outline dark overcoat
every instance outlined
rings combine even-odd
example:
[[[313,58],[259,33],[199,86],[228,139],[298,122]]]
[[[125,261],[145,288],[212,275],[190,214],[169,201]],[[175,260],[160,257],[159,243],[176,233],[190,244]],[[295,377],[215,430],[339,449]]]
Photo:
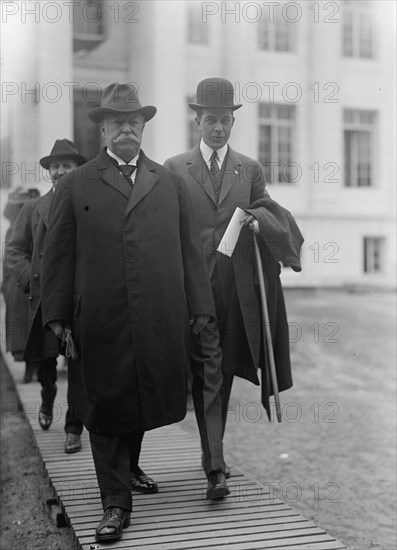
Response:
[[[245,378],[255,384],[259,384],[258,369],[261,369],[261,399],[270,419],[271,417],[269,398],[274,392],[270,377],[269,348],[264,337],[262,311],[253,232],[243,227],[231,259],[223,255],[221,261],[232,263],[234,278],[230,299],[225,331],[223,337],[223,371]],[[280,279],[280,262],[286,267],[290,267],[295,271],[301,271],[300,254],[303,238],[292,214],[267,196],[254,202],[246,211],[253,214],[259,222],[260,231],[257,241],[261,257],[261,267],[264,277],[266,295],[278,387],[279,392],[289,389],[292,385],[288,322],[283,292]]]
[[[12,353],[16,361],[22,361],[27,337],[29,329],[28,308],[28,299],[27,295],[21,291],[16,279],[7,264],[8,246],[11,236],[17,215],[16,208],[20,211],[22,204],[20,205],[12,205],[12,209],[6,207],[6,211],[14,210],[15,218],[10,219],[11,223],[5,234],[5,254],[3,260],[3,275],[1,287],[5,302],[5,328],[6,350]]]
[[[59,342],[54,333],[48,328],[43,329],[40,304],[41,266],[49,213],[53,194],[53,189],[38,199],[26,201],[17,218],[9,241],[7,245],[7,266],[13,274],[21,291],[25,293],[29,304],[28,311],[28,330],[26,336],[24,355],[26,361],[40,360],[59,356]]]
[[[190,328],[189,317],[199,314],[215,315],[207,270],[201,255],[199,235],[188,194],[183,181],[173,173],[147,158],[141,151],[135,183],[132,190],[104,149],[96,158],[62,178],[57,185],[51,210],[43,261],[42,296],[43,323],[58,320],[71,325],[79,356],[85,404],[81,416],[88,430],[99,433],[128,433],[148,430],[182,420],[186,413],[186,385]]]

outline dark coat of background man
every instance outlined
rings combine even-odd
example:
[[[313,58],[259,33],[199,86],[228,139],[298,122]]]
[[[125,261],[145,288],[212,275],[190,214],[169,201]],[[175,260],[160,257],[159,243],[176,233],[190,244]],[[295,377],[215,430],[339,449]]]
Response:
[[[129,524],[132,502],[130,482],[131,474],[139,474],[138,461],[144,431],[182,420],[186,413],[186,386],[190,331],[198,332],[215,314],[208,275],[201,253],[201,241],[186,186],[181,178],[148,158],[140,148],[144,125],[157,113],[154,106],[141,107],[136,89],[132,85],[113,83],[103,90],[101,106],[89,112],[88,117],[99,125],[107,145],[97,157],[61,180],[54,196],[43,262],[43,319],[59,336],[68,324],[71,328],[79,357],[76,361],[81,368],[83,392],[83,421],[88,430],[104,512],[96,531],[97,541],[118,539]]]
[[[192,150],[168,159],[164,164],[183,178],[186,183],[201,232],[203,251],[208,267],[216,310],[216,323],[209,323],[200,334],[194,337],[191,353],[191,367],[193,374],[193,398],[203,453],[203,467],[209,478],[209,491],[212,471],[217,470],[217,486],[225,488],[224,474],[231,474],[224,462],[222,440],[225,428],[233,377],[237,375],[259,385],[258,368],[262,368],[262,402],[270,416],[269,397],[273,390],[268,375],[268,358],[263,349],[260,299],[256,272],[252,230],[257,232],[267,291],[267,297],[279,390],[286,390],[292,386],[287,319],[280,279],[280,261],[300,272],[299,252],[303,239],[291,214],[271,199],[266,191],[263,170],[258,162],[232,149],[228,142],[235,119],[233,113],[243,105],[234,103],[234,91],[232,83],[222,78],[208,78],[199,83],[197,89],[197,102],[188,104],[196,113],[196,122],[201,133],[201,142]],[[231,258],[216,251],[237,206],[246,212],[237,246]]]
[[[14,275],[21,290],[28,295],[29,305],[29,327],[24,356],[26,361],[38,361],[38,379],[42,387],[41,391],[42,401],[38,417],[39,423],[43,430],[48,430],[53,420],[53,406],[57,391],[57,358],[59,354],[59,342],[51,330],[42,326],[41,303],[41,280],[42,258],[50,208],[56,186],[60,178],[86,162],[86,158],[79,154],[73,143],[66,139],[60,139],[55,142],[50,155],[43,157],[40,161],[40,165],[49,172],[53,187],[43,196],[35,200],[27,202],[20,211],[7,247],[7,264],[10,270]],[[65,453],[71,453],[78,452],[81,448],[81,433],[84,426],[78,416],[78,411],[73,412],[73,407],[68,407],[66,415],[65,430],[66,434]],[[68,402],[74,401],[71,383],[68,387]],[[68,378],[73,377],[72,369],[68,369]]]
[[[9,241],[19,213],[26,201],[36,199],[40,197],[40,193],[38,189],[25,189],[20,185],[9,192],[6,205],[2,214],[10,223],[4,237],[5,247],[5,254],[3,260],[3,275],[1,287],[5,302],[5,325],[6,351],[11,352],[15,361],[20,362],[24,361],[24,351],[29,328],[29,303],[27,294],[22,292],[17,280],[7,265],[7,246]],[[25,364],[25,370],[23,381],[25,384],[31,382],[37,366],[35,362],[27,361]]]

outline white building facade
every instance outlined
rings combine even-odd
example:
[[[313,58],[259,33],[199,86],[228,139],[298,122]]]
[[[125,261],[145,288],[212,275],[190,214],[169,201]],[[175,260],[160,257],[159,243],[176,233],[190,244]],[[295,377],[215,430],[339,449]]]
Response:
[[[194,2],[172,1],[118,2],[69,2],[3,2],[2,89],[2,198],[10,185],[38,186],[43,190],[49,186],[38,166],[38,159],[48,154],[56,138],[73,138],[84,154],[91,158],[101,146],[96,126],[87,119],[85,111],[97,105],[101,88],[114,81],[137,83],[142,103],[157,105],[158,113],[145,129],[143,148],[148,155],[160,162],[191,147],[197,140],[193,112],[187,106],[200,80],[214,75],[230,79],[235,87],[236,101],[244,104],[236,115],[230,146],[260,161],[267,177],[269,194],[294,214],[305,237],[301,274],[283,270],[283,284],[297,286],[340,286],[349,285],[395,287],[396,273],[395,212],[396,197],[395,141],[395,2],[349,0],[329,2]]]

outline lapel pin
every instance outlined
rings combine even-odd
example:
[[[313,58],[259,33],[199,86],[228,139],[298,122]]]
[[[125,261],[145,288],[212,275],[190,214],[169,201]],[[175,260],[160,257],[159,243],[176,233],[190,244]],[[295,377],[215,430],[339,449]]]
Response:
[[[237,176],[238,172],[236,169],[234,172]]]

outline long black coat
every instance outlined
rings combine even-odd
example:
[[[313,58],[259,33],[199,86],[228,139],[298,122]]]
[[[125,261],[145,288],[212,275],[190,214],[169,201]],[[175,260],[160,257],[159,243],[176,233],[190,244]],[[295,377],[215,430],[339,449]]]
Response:
[[[223,343],[223,370],[246,379],[255,384],[259,384],[258,369],[262,369],[261,399],[269,417],[271,413],[268,396],[273,395],[267,346],[263,338],[263,328],[260,293],[255,256],[253,233],[249,228],[243,228],[231,259],[222,255],[221,262],[231,262],[233,270],[233,279]],[[292,385],[288,323],[283,292],[280,280],[280,260],[285,267],[290,267],[295,271],[301,271],[300,254],[303,238],[293,216],[270,197],[266,196],[255,201],[246,211],[253,214],[259,222],[260,233],[257,239],[261,257],[261,266],[264,277],[278,388],[280,392],[289,389]]]
[[[60,179],[55,192],[50,217],[43,260],[42,297],[43,323],[58,319],[71,325],[79,356],[85,401],[81,416],[86,427],[92,432],[125,433],[151,429],[181,420],[186,415],[186,385],[190,328],[189,317],[201,313],[214,314],[210,283],[201,252],[200,240],[187,191],[181,178],[141,154],[133,191],[103,149],[98,157]]]
[[[29,302],[28,319],[28,324],[25,341],[24,359],[29,362],[59,356],[59,342],[54,333],[48,328],[43,329],[40,304],[41,265],[50,208],[53,195],[53,189],[38,199],[27,201],[22,208],[15,223],[10,239],[7,245],[7,266],[14,276],[21,291],[25,292],[25,300]]]
[[[22,291],[16,279],[7,264],[7,259],[9,252],[9,243],[15,222],[15,218],[11,220],[11,225],[7,230],[5,236],[5,255],[3,261],[3,275],[1,287],[5,302],[5,326],[6,350],[12,353],[16,361],[22,361],[27,337],[29,332],[28,303],[28,295]],[[11,205],[20,209],[22,205]]]

